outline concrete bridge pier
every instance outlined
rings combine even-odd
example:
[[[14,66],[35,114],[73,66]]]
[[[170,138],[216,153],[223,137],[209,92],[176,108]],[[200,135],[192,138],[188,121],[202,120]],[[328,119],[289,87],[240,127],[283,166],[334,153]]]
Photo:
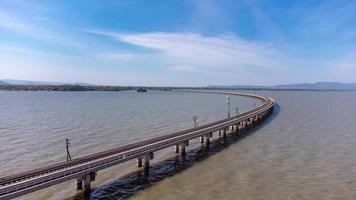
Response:
[[[249,120],[248,124],[249,122],[249,127],[252,127],[253,123],[253,117],[252,117],[250,118],[249,118],[248,122]]]
[[[84,183],[84,195],[86,196],[90,196],[91,186],[91,182],[94,181],[95,181],[96,176],[96,172],[91,172],[85,175],[81,178]]]
[[[83,181],[81,177],[79,178],[77,178],[76,181],[76,189],[78,190],[82,190],[83,188]]]
[[[183,156],[187,155],[186,154],[186,148],[184,147],[189,146],[189,141],[188,140],[184,142],[179,145],[180,147],[182,157]]]
[[[142,157],[138,157],[140,158],[137,158],[137,167],[142,167]]]
[[[204,136],[201,136],[200,139],[200,143],[204,143]]]
[[[210,137],[212,137],[211,133],[208,134],[202,137],[206,138],[205,139],[205,146],[208,147],[209,147],[210,143]]]
[[[227,138],[227,128],[224,128],[223,130],[222,137],[225,142]]]
[[[175,145],[175,153],[179,153],[179,147],[180,149],[179,145]]]
[[[154,156],[153,152],[149,152],[151,153],[147,153],[144,157],[144,175],[145,177],[149,176],[150,160],[154,158]]]
[[[262,123],[263,118],[261,114],[259,116],[258,114],[257,122],[258,124]]]
[[[83,177],[84,185],[84,194],[85,196],[89,196],[90,195],[91,185],[90,177],[88,174]]]
[[[242,121],[243,126],[242,124],[243,130],[246,130],[247,122],[245,121],[246,120]]]
[[[248,121],[248,127],[251,127],[253,123],[253,118],[249,118]]]

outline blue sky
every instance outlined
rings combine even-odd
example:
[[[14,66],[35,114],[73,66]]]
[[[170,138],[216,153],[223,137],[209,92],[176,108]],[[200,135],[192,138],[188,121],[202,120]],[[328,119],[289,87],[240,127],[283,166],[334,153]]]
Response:
[[[331,81],[356,82],[356,1],[317,1],[313,0],[297,1],[243,0],[239,1],[185,0],[146,1],[142,0],[92,1],[85,0],[69,1],[62,0],[54,1],[1,0],[0,5],[0,79],[19,79],[64,82],[84,82],[96,84],[115,85],[199,86],[218,84],[232,85],[239,84],[268,85],[304,82]]]

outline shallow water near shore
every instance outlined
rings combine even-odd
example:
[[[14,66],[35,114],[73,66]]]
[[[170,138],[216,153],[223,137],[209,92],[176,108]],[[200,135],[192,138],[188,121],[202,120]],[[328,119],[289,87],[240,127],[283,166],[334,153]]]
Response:
[[[171,149],[158,152],[153,160],[152,175],[148,180],[143,180],[134,160],[99,172],[92,193],[92,199],[253,199],[356,199],[356,124],[354,123],[356,110],[356,92],[326,92],[246,91],[248,93],[254,93],[274,97],[278,105],[273,115],[264,123],[251,131],[244,137],[232,139],[225,145],[215,142],[207,153],[198,141],[192,141],[189,147],[190,151],[185,159],[175,155]],[[184,93],[176,92],[151,92],[144,94],[133,92],[120,92],[116,93],[104,92],[0,92],[0,109],[1,163],[0,176],[65,159],[64,138],[71,138],[71,152],[74,157],[167,133],[193,126],[192,117],[197,114],[198,122],[202,124],[226,117],[227,108],[224,95]],[[71,199],[75,193],[74,180],[17,199]],[[232,97],[232,108],[239,107],[239,111],[245,111],[254,107],[255,100],[244,97]]]

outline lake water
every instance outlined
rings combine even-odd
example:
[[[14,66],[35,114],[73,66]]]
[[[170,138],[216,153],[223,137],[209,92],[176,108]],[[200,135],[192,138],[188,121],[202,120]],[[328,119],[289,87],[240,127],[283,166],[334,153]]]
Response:
[[[213,143],[209,151],[202,150],[198,141],[192,141],[187,158],[182,159],[174,154],[172,148],[157,153],[153,162],[152,174],[148,180],[141,180],[140,171],[135,166],[135,160],[99,172],[92,193],[92,199],[173,199],[337,199],[356,199],[356,105],[356,92],[326,92],[246,91],[274,97],[278,104],[273,115],[263,124],[249,132],[246,136],[235,139],[231,138],[228,145]],[[168,133],[193,126],[192,116],[197,115],[199,125],[226,117],[227,108],[225,95],[172,92],[158,92],[138,93],[130,92],[0,92],[0,176],[46,164],[66,160],[64,138],[71,138],[71,154],[75,157]],[[20,199],[72,199],[75,192],[75,181],[71,181],[19,198]],[[244,97],[231,97],[233,114],[236,107],[242,112],[254,107],[255,100]]]

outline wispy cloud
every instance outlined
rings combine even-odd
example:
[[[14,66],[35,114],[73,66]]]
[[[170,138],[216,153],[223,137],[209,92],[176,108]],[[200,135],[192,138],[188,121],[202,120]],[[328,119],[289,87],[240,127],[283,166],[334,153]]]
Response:
[[[171,66],[170,69],[174,71],[181,72],[196,72],[194,67],[187,65],[178,65],[174,66]]]
[[[130,44],[152,49],[155,56],[159,56],[163,63],[171,69],[178,71],[197,72],[233,72],[242,71],[247,68],[282,69],[286,60],[287,60],[277,48],[270,44],[254,42],[241,39],[233,35],[206,36],[194,33],[169,33],[159,32],[135,34],[125,34],[105,32],[95,31],[90,31],[97,34],[105,35]]]
[[[22,32],[28,31],[30,28],[30,26],[22,21],[16,18],[9,13],[8,12],[0,11],[0,28],[4,29],[8,29],[13,31]]]
[[[52,24],[56,23],[49,18],[44,16],[36,15],[32,15],[28,14],[25,16],[16,12],[11,12],[0,10],[0,29],[4,30],[11,33],[19,36],[20,37],[24,37],[38,40],[43,42],[50,43],[58,45],[74,47],[81,47],[82,45],[77,41],[62,34],[63,31],[52,26]],[[24,3],[27,7],[25,8],[31,8],[38,4],[28,4]]]
[[[107,60],[127,60],[131,59],[135,57],[135,54],[127,53],[100,53],[102,54],[97,54],[96,57]]]

